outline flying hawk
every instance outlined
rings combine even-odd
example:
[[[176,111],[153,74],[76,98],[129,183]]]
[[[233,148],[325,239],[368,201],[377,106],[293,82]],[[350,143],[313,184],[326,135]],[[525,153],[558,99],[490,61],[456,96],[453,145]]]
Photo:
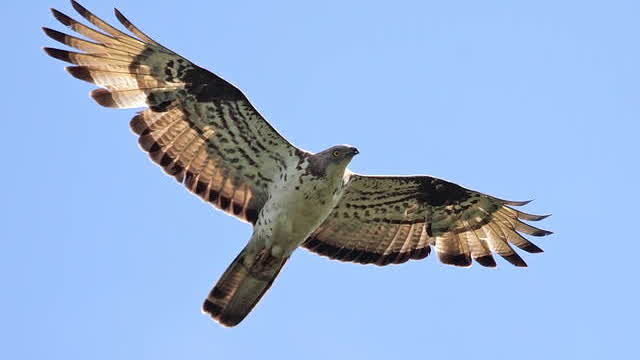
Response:
[[[253,233],[248,243],[224,273],[204,302],[202,310],[225,326],[233,326],[242,321],[269,288],[292,252],[300,246],[331,259],[377,265],[398,264],[427,257],[433,246],[442,263],[469,267],[473,260],[486,267],[496,267],[493,251],[517,267],[527,265],[510,244],[534,254],[543,251],[518,233],[542,237],[552,233],[526,224],[520,220],[538,221],[546,217],[524,213],[509,206],[521,206],[528,202],[505,201],[431,176],[373,176],[356,174],[346,168],[358,151],[355,147],[339,144],[316,154],[297,148],[276,131],[258,112],[240,90],[216,75],[196,65],[151,39],[131,23],[116,8],[115,15],[131,35],[112,27],[73,0],[73,8],[99,31],[87,26],[52,8],[53,14],[58,21],[89,40],[68,35],[49,28],[42,28],[48,36],[81,52],[49,48],[43,49],[52,57],[74,64],[66,69],[72,76],[100,86],[89,94],[100,105],[112,108],[146,108],[133,117],[129,125],[139,137],[139,144],[162,169],[206,202],[252,225]]]

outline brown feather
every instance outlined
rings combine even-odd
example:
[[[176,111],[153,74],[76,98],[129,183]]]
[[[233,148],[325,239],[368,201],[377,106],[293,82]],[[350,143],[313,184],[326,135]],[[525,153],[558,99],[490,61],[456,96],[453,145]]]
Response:
[[[144,48],[145,44],[142,42],[126,34],[110,25],[89,11],[77,2],[78,1],[73,0],[71,2],[75,10],[88,21],[96,26],[119,40],[128,44],[136,48]]]
[[[259,256],[251,261],[252,265],[246,266],[245,256],[250,256],[245,248],[231,264],[210,292],[203,304],[202,310],[224,326],[230,327],[235,326],[243,320],[268,290],[286,262],[289,258],[279,259],[274,258],[269,255]]]

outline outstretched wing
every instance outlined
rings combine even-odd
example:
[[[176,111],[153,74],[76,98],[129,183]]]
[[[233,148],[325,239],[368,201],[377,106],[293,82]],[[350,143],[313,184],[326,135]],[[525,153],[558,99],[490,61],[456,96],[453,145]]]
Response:
[[[520,219],[534,221],[547,217],[523,213],[507,205],[520,206],[528,202],[511,202],[473,191],[443,180],[426,176],[388,177],[352,174],[341,200],[323,223],[302,245],[312,251],[333,259],[368,264],[382,265],[403,263],[411,259],[423,259],[430,253],[430,247],[434,246],[442,263],[469,267],[473,259],[482,265],[492,267],[497,266],[491,252],[499,254],[515,266],[526,266],[526,262],[511,248],[510,243],[528,252],[536,253],[543,251],[518,233],[520,232],[536,236],[544,236],[552,233],[523,223]]]
[[[300,151],[277,133],[250,103],[240,90],[216,75],[198,66],[154,41],[131,24],[119,11],[115,10],[117,18],[134,36],[129,35],[111,26],[74,1],[72,6],[87,20],[101,31],[90,28],[54,9],[53,14],[60,22],[91,41],[78,38],[47,28],[43,28],[46,34],[55,40],[82,51],[82,53],[50,48],[44,50],[53,57],[76,65],[65,68],[73,76],[102,87],[91,92],[91,96],[102,106],[117,108],[149,107],[136,115],[130,122],[132,130],[139,135],[139,143],[155,162],[192,192],[219,208],[253,224],[266,199],[270,184],[278,178],[289,157],[296,156]]]

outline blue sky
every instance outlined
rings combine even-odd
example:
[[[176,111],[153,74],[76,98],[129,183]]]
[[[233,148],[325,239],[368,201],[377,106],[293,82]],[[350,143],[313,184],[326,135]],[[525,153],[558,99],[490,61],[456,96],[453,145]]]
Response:
[[[266,297],[238,328],[224,329],[200,313],[200,305],[210,288],[249,238],[250,228],[203,203],[165,175],[140,150],[127,124],[135,111],[102,109],[87,98],[92,86],[72,79],[62,69],[64,64],[42,54],[41,46],[57,46],[39,31],[41,25],[63,30],[47,11],[52,6],[69,14],[73,12],[66,0],[3,2],[4,57],[2,152],[4,156],[1,269],[3,320],[0,357],[7,359],[210,359],[241,358],[317,359],[349,357],[355,359],[423,358],[526,359],[555,358],[603,359],[636,353],[639,313],[637,256],[640,242],[636,231],[639,175],[640,53],[638,45],[640,4],[636,1],[396,1],[325,1],[312,3],[293,1],[83,1],[84,5],[111,22],[114,5],[157,41],[238,85],[277,129],[302,148],[317,151],[337,143],[352,143],[362,151],[350,166],[354,171],[375,174],[431,174],[506,199],[537,199],[525,209],[533,213],[554,213],[540,225],[557,233],[535,241],[546,253],[522,255],[531,267],[520,270],[499,259],[498,269],[448,267],[433,258],[383,268],[334,262],[300,249],[295,253]]]

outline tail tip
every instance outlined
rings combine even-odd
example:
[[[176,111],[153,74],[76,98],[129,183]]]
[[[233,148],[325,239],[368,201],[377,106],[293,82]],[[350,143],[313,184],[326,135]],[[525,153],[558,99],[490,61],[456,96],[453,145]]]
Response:
[[[226,327],[234,327],[242,321],[243,317],[232,316],[232,314],[227,314],[223,313],[223,308],[217,304],[213,302],[208,299],[206,299],[203,304],[202,309],[202,313],[209,315],[213,319],[222,325]]]
[[[206,298],[202,306],[202,312],[209,315],[214,319],[219,316],[222,312],[223,308]]]

